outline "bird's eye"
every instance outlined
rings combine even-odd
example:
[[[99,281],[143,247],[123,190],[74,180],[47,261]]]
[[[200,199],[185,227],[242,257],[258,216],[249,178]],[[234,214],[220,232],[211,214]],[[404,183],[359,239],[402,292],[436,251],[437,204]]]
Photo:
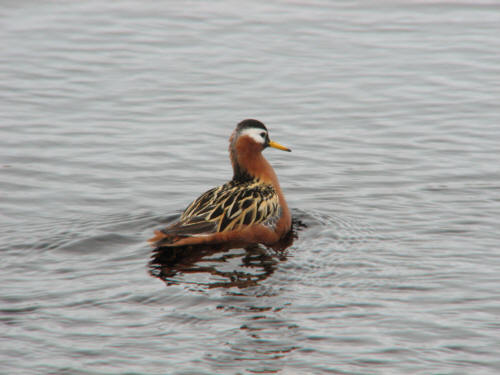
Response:
[[[262,138],[265,138],[266,134],[265,132],[261,132],[260,135]]]

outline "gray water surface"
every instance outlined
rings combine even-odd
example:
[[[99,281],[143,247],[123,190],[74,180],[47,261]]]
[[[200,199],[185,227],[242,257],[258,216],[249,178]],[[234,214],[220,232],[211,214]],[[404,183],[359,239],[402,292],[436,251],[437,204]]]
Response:
[[[500,4],[495,1],[355,1],[151,2],[93,0],[82,2],[6,2],[0,9],[0,216],[0,374],[496,374],[500,372],[500,63]],[[265,155],[275,168],[297,224],[294,244],[280,253],[263,248],[233,250],[207,255],[162,278],[150,260],[154,254],[145,241],[201,193],[232,178],[226,142],[236,123],[250,116],[266,123],[273,139],[292,148],[292,154],[266,149]]]

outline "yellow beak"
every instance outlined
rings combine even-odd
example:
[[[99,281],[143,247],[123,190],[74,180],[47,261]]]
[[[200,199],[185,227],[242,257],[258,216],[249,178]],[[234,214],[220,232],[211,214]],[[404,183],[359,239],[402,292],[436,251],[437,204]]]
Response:
[[[273,141],[269,141],[269,146],[277,149],[289,152],[291,152],[292,151],[288,148],[278,143]]]

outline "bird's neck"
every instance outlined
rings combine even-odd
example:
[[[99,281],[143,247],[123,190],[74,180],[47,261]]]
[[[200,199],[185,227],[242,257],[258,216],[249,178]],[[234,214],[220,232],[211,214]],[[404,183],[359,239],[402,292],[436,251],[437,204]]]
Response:
[[[255,143],[247,139],[243,138],[238,140],[238,142],[230,147],[230,155],[233,168],[233,180],[240,181],[252,180],[256,179],[275,186],[279,186],[279,184],[275,173],[269,162],[264,157],[261,152],[262,146]]]

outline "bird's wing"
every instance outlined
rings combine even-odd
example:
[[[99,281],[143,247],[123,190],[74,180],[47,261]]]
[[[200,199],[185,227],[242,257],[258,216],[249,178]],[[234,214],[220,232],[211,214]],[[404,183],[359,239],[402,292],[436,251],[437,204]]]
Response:
[[[208,191],[191,203],[181,216],[179,222],[166,229],[166,232],[183,236],[193,236],[238,229],[244,226],[256,224],[263,224],[270,227],[274,227],[281,215],[278,195],[271,185],[256,183],[242,185],[231,182]]]

